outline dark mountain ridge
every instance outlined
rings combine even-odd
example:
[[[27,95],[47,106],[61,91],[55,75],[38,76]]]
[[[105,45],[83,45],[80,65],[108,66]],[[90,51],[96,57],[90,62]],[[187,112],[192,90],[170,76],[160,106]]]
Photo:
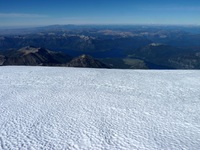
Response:
[[[43,48],[38,48],[30,46],[28,46],[15,51],[9,51],[8,53],[4,53],[5,55],[5,60],[3,64],[1,65],[29,65],[33,66],[37,65],[48,66],[57,65],[61,64],[66,63],[71,60],[71,57],[65,54],[51,51],[48,50]]]
[[[4,52],[4,55],[0,55],[0,65],[17,65],[36,66],[58,66],[77,67],[97,68],[109,68],[109,66],[105,64],[98,60],[97,60],[90,56],[86,55],[82,55],[78,57],[74,58],[70,56],[63,53],[51,51],[44,48],[37,48],[32,46],[28,46],[15,51],[15,50]]]

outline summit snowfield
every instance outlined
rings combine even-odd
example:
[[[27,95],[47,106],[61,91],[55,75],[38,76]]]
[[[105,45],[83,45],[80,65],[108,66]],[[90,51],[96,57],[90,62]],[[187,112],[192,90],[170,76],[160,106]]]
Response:
[[[189,71],[179,70],[117,70],[95,69],[88,69],[56,67],[13,67],[0,67],[0,149],[5,150],[38,150],[42,149],[55,150],[160,150],[199,150],[200,146],[200,71],[188,70]]]

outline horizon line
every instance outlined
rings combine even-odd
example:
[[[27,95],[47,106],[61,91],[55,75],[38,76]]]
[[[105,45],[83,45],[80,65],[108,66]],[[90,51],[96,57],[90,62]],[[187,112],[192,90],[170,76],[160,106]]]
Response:
[[[154,23],[129,23],[131,24],[127,23],[112,23],[114,24],[110,23],[104,23],[106,24],[97,23],[87,23],[79,24],[73,23],[70,23],[66,24],[54,24],[38,25],[14,25],[0,26],[1,31],[3,29],[13,29],[34,28],[41,27],[58,26],[70,26],[68,25],[75,26],[199,26],[200,28],[200,24],[170,24]]]

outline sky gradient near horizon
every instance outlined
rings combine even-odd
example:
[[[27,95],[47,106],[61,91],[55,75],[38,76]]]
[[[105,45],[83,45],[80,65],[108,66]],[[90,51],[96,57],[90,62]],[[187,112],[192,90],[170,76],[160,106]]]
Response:
[[[171,24],[200,25],[200,0],[170,0],[166,1],[158,0],[97,0],[75,0],[71,1],[65,0],[33,0],[0,0],[0,27],[15,26],[35,26],[42,25],[65,24]]]

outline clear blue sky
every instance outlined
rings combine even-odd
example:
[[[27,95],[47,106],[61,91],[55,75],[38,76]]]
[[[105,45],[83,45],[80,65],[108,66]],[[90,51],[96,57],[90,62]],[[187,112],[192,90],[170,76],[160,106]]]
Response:
[[[64,24],[192,24],[196,24],[200,25],[200,0],[69,0],[71,1],[65,0],[0,0],[0,27],[5,26],[34,26],[41,25]]]

